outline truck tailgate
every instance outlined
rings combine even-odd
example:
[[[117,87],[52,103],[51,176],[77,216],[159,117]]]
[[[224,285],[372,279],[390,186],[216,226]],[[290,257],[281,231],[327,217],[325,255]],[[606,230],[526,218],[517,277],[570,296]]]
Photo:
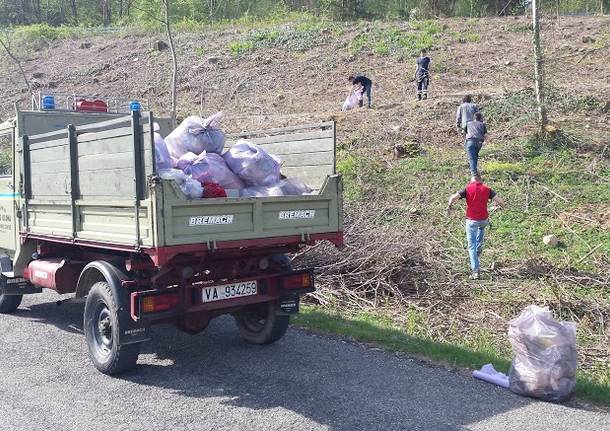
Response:
[[[329,175],[316,195],[311,195],[256,198],[224,198],[187,200],[174,182],[165,180],[159,185],[162,189],[156,211],[157,216],[163,221],[156,226],[162,226],[163,231],[158,233],[158,246],[167,246],[202,243],[213,247],[217,242],[268,238],[300,235],[305,239],[311,234],[340,232],[342,228],[341,223],[341,178],[336,175]]]

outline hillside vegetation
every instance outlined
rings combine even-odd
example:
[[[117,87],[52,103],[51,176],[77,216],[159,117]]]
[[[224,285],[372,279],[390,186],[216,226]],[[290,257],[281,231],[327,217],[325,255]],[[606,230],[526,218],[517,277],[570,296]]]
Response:
[[[610,400],[610,223],[610,48],[610,18],[562,17],[560,21],[545,20],[543,29],[547,62],[548,102],[555,130],[543,137],[535,134],[529,21],[524,18],[509,18],[339,22],[303,15],[269,21],[243,20],[241,24],[204,26],[178,25],[177,43],[180,66],[179,115],[227,112],[224,125],[228,132],[334,119],[337,123],[338,167],[345,180],[347,249],[338,252],[321,245],[296,257],[299,264],[315,263],[319,268],[319,290],[309,301],[323,307],[381,322],[420,340],[441,342],[503,360],[510,358],[506,324],[529,304],[549,305],[560,318],[577,321],[581,371],[579,393],[593,399]],[[153,30],[136,29],[100,34],[65,28],[41,34],[24,27],[12,35],[27,74],[35,86],[80,94],[127,95],[150,98],[156,114],[169,112],[170,53],[153,49],[153,41],[164,37]],[[490,136],[482,151],[480,165],[485,180],[507,201],[508,209],[492,212],[492,223],[482,260],[484,267],[483,280],[469,282],[461,208],[448,216],[444,210],[448,196],[468,182],[468,164],[461,139],[454,131],[455,108],[464,94],[472,94],[489,122]],[[11,117],[14,102],[29,103],[20,75],[7,58],[0,65],[0,119]],[[373,78],[374,109],[339,112],[348,89],[347,75],[358,72]],[[414,55],[423,47],[430,49],[433,68],[430,100],[418,103],[410,80],[414,68]],[[548,247],[541,242],[544,234],[558,235],[559,247]],[[409,157],[394,160],[394,147],[405,145]]]

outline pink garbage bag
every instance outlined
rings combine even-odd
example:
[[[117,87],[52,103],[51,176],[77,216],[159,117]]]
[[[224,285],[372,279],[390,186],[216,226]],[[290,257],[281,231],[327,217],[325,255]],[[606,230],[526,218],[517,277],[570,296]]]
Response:
[[[173,168],[174,161],[170,155],[165,142],[161,135],[155,132],[154,135],[154,139],[155,159],[157,172],[162,170],[169,169]]]
[[[189,116],[175,129],[168,135],[165,139],[170,155],[176,159],[188,152],[199,154],[203,152],[220,154],[224,148],[225,140],[225,134],[218,127],[222,112],[218,113],[205,119],[197,116]]]
[[[257,145],[241,139],[222,155],[230,169],[248,186],[270,186],[276,184],[280,178],[280,160],[276,157],[267,153],[264,149]]]
[[[204,153],[200,155],[188,166],[184,168],[184,172],[191,177],[201,183],[215,183],[219,185],[224,189],[240,189],[244,187],[244,183],[231,171],[222,157],[215,153]]]

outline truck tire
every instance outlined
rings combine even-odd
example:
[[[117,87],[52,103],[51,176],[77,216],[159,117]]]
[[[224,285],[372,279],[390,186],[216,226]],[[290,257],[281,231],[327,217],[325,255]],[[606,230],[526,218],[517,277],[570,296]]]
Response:
[[[94,284],[89,292],[85,305],[84,318],[84,330],[91,360],[96,368],[101,372],[108,375],[119,374],[135,367],[140,350],[140,344],[119,345],[118,341],[121,328],[119,324],[118,307],[107,282],[101,281]]]
[[[289,324],[289,315],[278,315],[277,305],[274,301],[269,303],[245,308],[233,314],[240,334],[244,340],[252,344],[261,345],[270,344],[280,339],[285,334]]]
[[[0,314],[8,314],[12,313],[17,310],[22,301],[23,295],[10,295],[0,294]]]

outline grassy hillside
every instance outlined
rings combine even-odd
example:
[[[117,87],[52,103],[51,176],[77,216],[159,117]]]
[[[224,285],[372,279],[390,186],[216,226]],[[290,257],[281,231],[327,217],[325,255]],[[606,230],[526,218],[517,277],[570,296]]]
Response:
[[[435,21],[338,23],[300,16],[295,19],[203,28],[179,25],[177,37],[180,62],[180,114],[226,112],[225,129],[232,131],[334,119],[338,122],[338,167],[345,179],[347,249],[339,252],[320,246],[299,256],[297,262],[318,264],[320,290],[309,300],[325,308],[391,327],[393,331],[425,341],[440,342],[504,361],[511,357],[506,333],[507,323],[529,304],[549,305],[558,317],[577,321],[581,378],[580,393],[595,399],[610,401],[610,330],[607,326],[610,310],[610,72],[608,63],[610,18],[573,17],[544,23],[550,115],[557,131],[542,138],[535,135],[529,22],[521,18],[457,19]],[[95,35],[65,28],[45,35],[27,29],[14,36],[27,74],[37,85],[61,91],[91,94],[130,94],[151,99],[156,112],[168,112],[170,63],[168,52],[151,49],[153,41],[163,37],[151,30],[130,29],[114,34]],[[472,93],[488,120],[490,135],[479,160],[485,180],[507,201],[508,209],[494,212],[483,258],[483,280],[469,283],[462,210],[446,215],[444,210],[448,196],[468,181],[468,165],[461,138],[454,133],[453,116],[461,95]],[[339,109],[348,89],[346,77],[353,72],[367,73],[374,81],[374,109],[341,113]],[[11,115],[13,101],[27,102],[19,74],[5,58],[0,65],[0,119]],[[409,79],[414,70],[414,56],[421,47],[430,48],[433,72],[430,99],[417,104]],[[542,236],[555,233],[561,241],[558,248],[543,245]],[[395,145],[406,145],[410,156],[399,160],[392,158]]]

